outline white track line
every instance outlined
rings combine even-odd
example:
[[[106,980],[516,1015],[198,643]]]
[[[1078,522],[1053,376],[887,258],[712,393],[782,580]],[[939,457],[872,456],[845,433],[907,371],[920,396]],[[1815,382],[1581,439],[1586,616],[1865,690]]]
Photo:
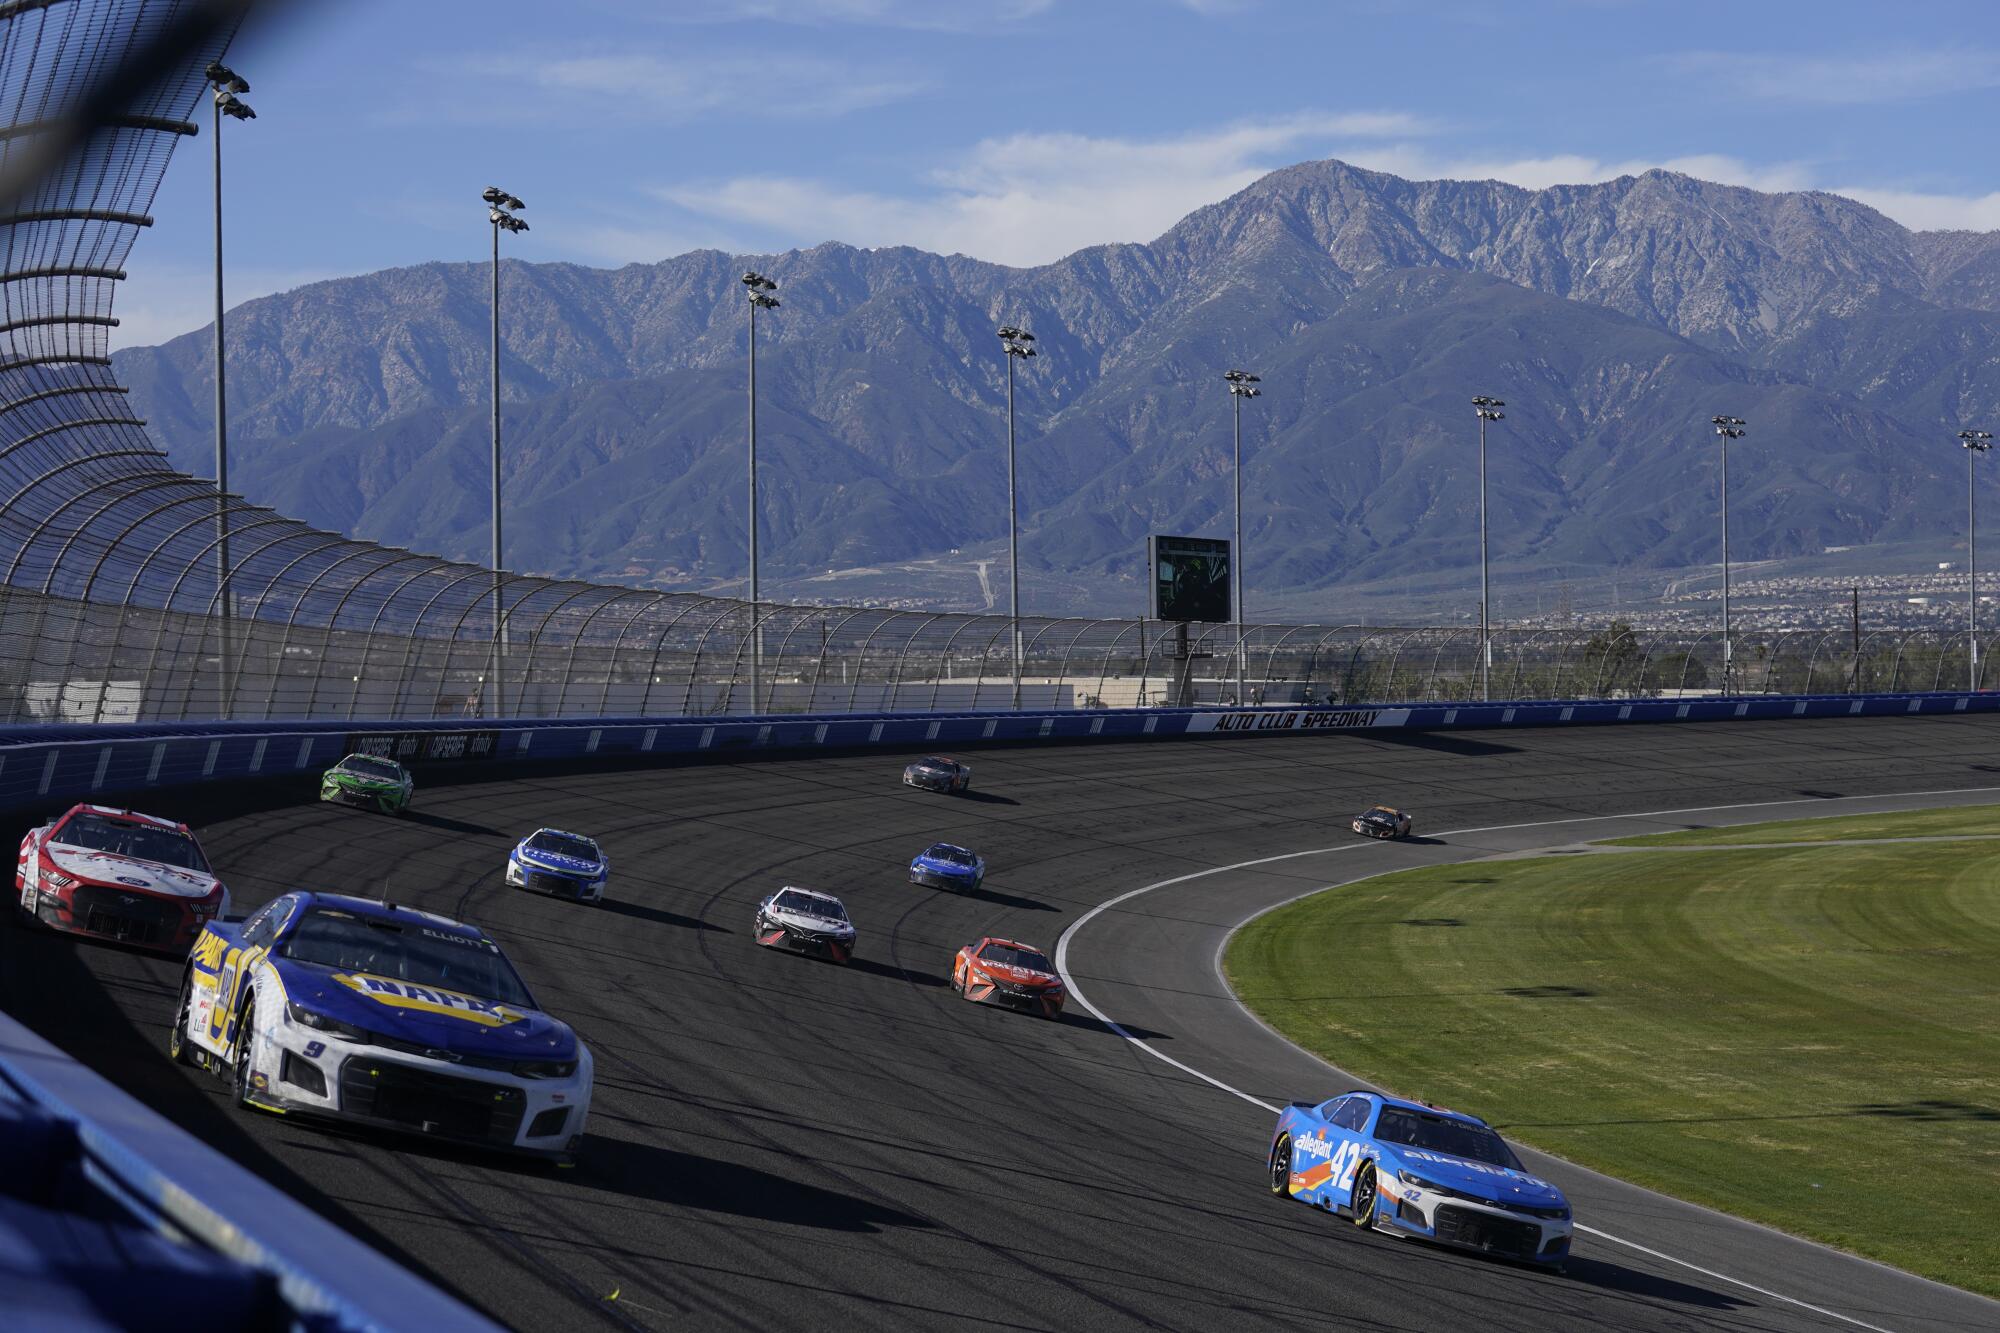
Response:
[[[1108,1027],[1143,1052],[1208,1084],[1275,1115],[1280,1109],[1159,1050],[1118,1024],[1081,993],[1068,967],[1068,950],[1072,937],[1098,914],[1134,898],[1165,888],[1202,878],[1289,860],[1355,850],[1369,844],[1352,843],[1252,859],[1161,880],[1126,892],[1097,904],[1074,921],[1059,938],[1054,962],[1071,998]],[[2000,792],[2000,787],[1975,787],[1836,798],[1817,797],[1775,802],[1753,802],[1607,815],[1598,815],[1451,830],[1429,836],[1440,838],[1463,837],[1480,833],[1629,820],[1661,819],[1669,816],[1800,805],[1824,807],[1842,800],[1883,800]],[[1874,1333],[1892,1333],[1879,1326],[1756,1285],[1595,1228],[1574,1223],[1574,1229],[1757,1294]]]

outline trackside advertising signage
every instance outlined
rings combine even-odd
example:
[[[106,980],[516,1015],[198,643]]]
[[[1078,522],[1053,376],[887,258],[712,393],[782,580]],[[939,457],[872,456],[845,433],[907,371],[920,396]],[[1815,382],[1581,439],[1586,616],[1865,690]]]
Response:
[[[1405,726],[1408,722],[1411,710],[1407,708],[1358,708],[1354,709],[1264,709],[1196,714],[1188,720],[1188,733],[1227,732],[1313,731]]]
[[[499,732],[495,731],[450,731],[446,732],[352,734],[347,737],[347,752],[372,755],[404,762],[482,761],[492,759],[498,751]]]

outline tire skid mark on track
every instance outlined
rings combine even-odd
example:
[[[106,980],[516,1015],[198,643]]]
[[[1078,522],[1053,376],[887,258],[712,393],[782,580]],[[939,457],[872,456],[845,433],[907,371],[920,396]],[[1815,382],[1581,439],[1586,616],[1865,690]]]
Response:
[[[1074,1000],[1132,1045],[1163,1063],[1276,1116],[1281,1108],[1162,1052],[1109,1017],[1083,994],[1067,964],[1071,940],[1097,916],[1126,902],[1177,884],[1277,863],[1363,850],[1371,844],[1348,843],[1273,855],[1213,867],[1148,884],[1104,900],[1071,923],[1058,940],[1054,961]],[[1601,814],[1447,830],[1425,836],[1441,840],[1495,832],[1518,831],[1583,823],[1659,820],[1672,816],[1763,810],[1802,805],[1825,807],[1829,798],[1807,798],[1802,800],[1749,802],[1659,810],[1609,816]],[[1578,1222],[1576,1230],[1694,1272],[1872,1333],[1892,1333],[1888,1329],[1775,1291]],[[1216,975],[1221,976],[1220,960],[1230,937],[1250,921],[1304,897],[1377,877],[1373,875],[1315,888],[1273,904],[1240,921],[1225,934],[1216,951]],[[2000,793],[1996,786],[1893,793],[1897,800]],[[1262,1025],[1262,1020],[1237,1001],[1237,1006]],[[1392,874],[1411,867],[1397,867],[1377,874]]]

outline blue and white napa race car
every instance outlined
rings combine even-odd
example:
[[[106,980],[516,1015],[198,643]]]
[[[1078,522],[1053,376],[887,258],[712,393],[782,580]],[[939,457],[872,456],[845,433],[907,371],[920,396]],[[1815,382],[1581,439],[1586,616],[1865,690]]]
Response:
[[[1346,1216],[1357,1225],[1559,1269],[1569,1255],[1573,1224],[1571,1210],[1559,1188],[1526,1172],[1501,1136],[1483,1121],[1459,1112],[1356,1090],[1317,1104],[1293,1102],[1281,1113],[1268,1154],[1270,1191]]]
[[[196,939],[183,982],[168,1049],[175,1060],[228,1077],[240,1106],[352,1121],[569,1163],[582,1140],[593,1088],[593,1057],[568,1026],[542,1011],[497,944],[479,929],[433,914],[370,899],[301,891],[281,895],[240,922],[211,921]]]
[[[554,896],[601,904],[608,880],[609,860],[595,841],[582,835],[543,827],[523,840],[510,851],[504,880],[511,887],[521,888]]]
[[[909,870],[909,883],[968,892],[976,890],[982,885],[986,864],[982,858],[968,849],[951,844],[939,843],[929,847],[912,860]]]

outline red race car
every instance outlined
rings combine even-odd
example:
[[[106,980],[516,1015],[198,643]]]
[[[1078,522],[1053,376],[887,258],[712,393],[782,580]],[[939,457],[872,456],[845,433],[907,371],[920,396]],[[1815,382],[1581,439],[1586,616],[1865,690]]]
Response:
[[[978,1003],[989,1003],[1035,1012],[1048,1019],[1059,1019],[1066,999],[1066,988],[1047,958],[1035,947],[989,936],[958,951],[954,962],[953,983],[963,998]]]
[[[186,954],[207,922],[229,912],[229,894],[213,873],[196,839],[184,824],[126,810],[80,803],[56,820],[32,830],[20,844],[16,880],[19,910],[27,921],[61,931],[122,942],[173,954]]]

